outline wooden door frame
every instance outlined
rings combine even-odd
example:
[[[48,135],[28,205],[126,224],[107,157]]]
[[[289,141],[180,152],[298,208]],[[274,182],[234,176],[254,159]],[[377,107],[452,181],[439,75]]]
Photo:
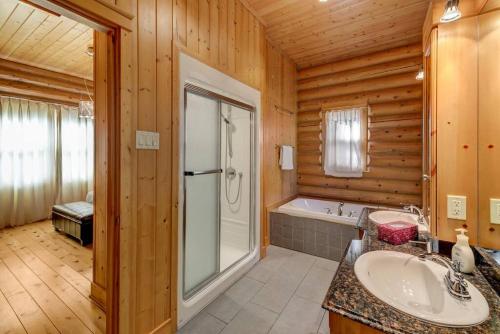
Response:
[[[119,226],[120,218],[120,190],[121,172],[120,168],[121,156],[120,136],[121,132],[121,107],[120,75],[121,37],[122,29],[130,30],[131,24],[131,17],[118,13],[94,1],[66,0],[29,0],[34,4],[83,23],[96,30],[107,34],[105,52],[103,53],[106,58],[104,87],[106,92],[103,98],[102,106],[106,109],[103,134],[96,133],[96,137],[106,138],[106,162],[107,166],[106,181],[106,250],[106,283],[104,308],[106,315],[106,333],[119,333],[119,288],[120,230]],[[96,68],[94,64],[94,73]]]

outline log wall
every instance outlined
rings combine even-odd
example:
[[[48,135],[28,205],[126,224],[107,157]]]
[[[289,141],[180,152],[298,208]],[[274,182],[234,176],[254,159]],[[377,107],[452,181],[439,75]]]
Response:
[[[298,163],[298,191],[300,195],[315,196],[343,200],[392,205],[403,203],[421,204],[422,146],[422,83],[414,78],[422,62],[422,47],[417,44],[380,52],[324,65],[298,70],[298,114],[297,121]],[[322,120],[325,112],[332,108],[362,106],[370,105],[368,129],[368,167],[362,178],[340,178],[325,176],[322,164]]]

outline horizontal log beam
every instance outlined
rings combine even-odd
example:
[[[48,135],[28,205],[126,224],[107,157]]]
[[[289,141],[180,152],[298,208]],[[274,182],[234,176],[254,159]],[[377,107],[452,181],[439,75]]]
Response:
[[[44,69],[33,66],[12,61],[0,58],[0,74],[20,79],[58,87],[73,90],[86,91],[85,82],[91,95],[93,92],[93,81],[88,79],[78,77],[62,73]]]
[[[60,98],[43,96],[35,94],[28,92],[10,90],[5,92],[1,87],[0,89],[0,94],[5,96],[14,97],[30,100],[39,101],[48,103],[61,104],[74,107],[78,107],[78,103],[72,100],[58,99]]]
[[[315,77],[328,74],[336,73],[352,69],[388,62],[411,57],[422,56],[422,48],[420,43],[402,47],[374,53],[345,60],[308,68],[299,70],[298,75],[298,80]]]
[[[339,96],[351,94],[384,90],[385,89],[394,88],[418,84],[422,85],[415,78],[415,73],[404,73],[384,77],[346,83],[325,87],[299,91],[298,96],[298,101],[301,102],[327,98],[332,98]]]
[[[409,154],[420,154],[422,151],[422,145],[420,141],[408,142],[376,142],[370,141],[368,144],[368,150],[369,154],[400,154],[404,153]]]
[[[395,142],[414,141],[421,141],[422,135],[422,130],[420,126],[415,127],[398,128],[380,129],[371,129],[369,132],[369,141],[391,141]]]
[[[298,143],[297,148],[298,148],[298,152],[302,152],[319,151],[321,152],[322,150],[322,146],[320,142],[314,143]]]
[[[317,131],[312,132],[308,132],[302,133],[299,137],[298,135],[298,140],[300,143],[311,142],[321,142],[322,140],[321,134],[321,130],[317,130]]]
[[[395,155],[373,154],[369,154],[369,161],[368,165],[372,167],[410,167],[421,168],[422,164],[422,159],[420,155]]]
[[[312,153],[307,154],[303,153],[299,154],[297,154],[297,160],[299,164],[306,164],[321,165],[321,152],[317,152],[317,154],[310,154]]]
[[[321,126],[320,124],[316,124],[314,125],[302,126],[298,126],[297,131],[300,135],[305,134],[311,132],[316,132],[321,131]]]
[[[298,185],[312,186],[329,187],[339,189],[344,189],[359,190],[384,192],[398,194],[412,194],[417,195],[421,193],[421,183],[418,181],[405,181],[397,180],[379,179],[357,178],[341,178],[325,176],[305,175],[298,175]]]
[[[421,113],[423,109],[422,98],[417,99],[384,103],[371,104],[370,109],[369,116],[374,117],[393,115],[408,114]]]
[[[421,168],[405,168],[393,167],[395,168],[370,167],[368,171],[362,174],[364,178],[376,178],[397,180],[416,181],[421,180],[422,174]],[[298,174],[316,175],[323,176],[324,172],[321,166],[316,165],[298,164]]]
[[[304,102],[299,102],[299,113],[306,111],[343,107],[347,107],[361,105],[370,105],[376,103],[384,103],[394,101],[413,100],[422,97],[422,85],[420,84],[409,86],[385,89],[384,90],[354,94],[350,94],[336,97]]]
[[[421,126],[422,124],[422,119],[420,118],[409,118],[411,119],[401,120],[386,121],[380,122],[373,122],[369,123],[369,130],[376,129],[399,128],[411,127],[416,126]]]
[[[306,186],[298,185],[298,191],[300,195],[330,198],[365,203],[377,203],[386,205],[401,206],[401,202],[408,203],[414,203],[420,206],[421,202],[421,195],[414,195],[398,194],[378,192],[354,190],[340,189],[322,187]]]
[[[382,122],[398,121],[411,120],[416,120],[414,119],[421,120],[422,118],[422,113],[413,113],[409,114],[410,113],[406,114],[389,115],[375,116],[371,116],[369,119],[370,124]]]
[[[422,57],[411,57],[413,58],[403,59],[395,61],[358,68],[342,72],[329,74],[313,78],[301,80],[298,83],[298,92],[309,89],[315,89],[335,85],[363,80],[372,79],[402,73],[416,73],[421,65],[422,63]]]
[[[81,94],[77,94],[72,92],[57,90],[45,87],[38,86],[22,82],[13,81],[2,79],[0,79],[0,90],[7,95],[12,94],[16,94],[48,99],[53,100],[57,100],[62,102],[66,102],[74,104],[78,104],[81,99]]]

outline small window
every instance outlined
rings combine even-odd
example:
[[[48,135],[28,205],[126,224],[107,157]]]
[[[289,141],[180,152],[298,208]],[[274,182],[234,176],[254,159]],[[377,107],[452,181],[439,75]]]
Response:
[[[324,171],[326,175],[338,177],[362,177],[366,167],[367,119],[367,108],[345,108],[347,109],[329,111],[325,113],[324,128]]]

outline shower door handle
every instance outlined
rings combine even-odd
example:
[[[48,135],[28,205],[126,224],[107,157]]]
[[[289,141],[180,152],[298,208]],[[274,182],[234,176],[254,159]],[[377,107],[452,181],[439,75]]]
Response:
[[[216,174],[222,174],[223,170],[221,169],[214,169],[214,170],[196,171],[185,171],[184,174],[186,176],[195,176],[199,175]]]

